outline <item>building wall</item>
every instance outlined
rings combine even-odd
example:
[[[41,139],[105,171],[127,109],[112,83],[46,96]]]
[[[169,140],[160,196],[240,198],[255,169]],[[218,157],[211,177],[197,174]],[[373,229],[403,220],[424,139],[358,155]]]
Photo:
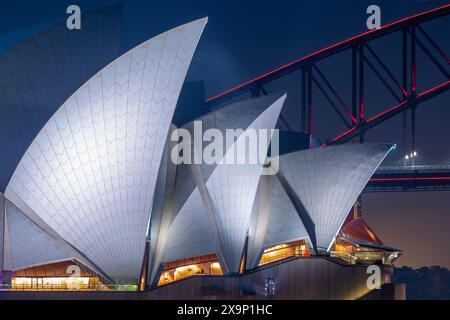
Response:
[[[271,277],[275,280],[276,288],[274,299],[289,300],[313,299],[318,300],[332,299],[337,300],[384,298],[392,299],[401,296],[401,289],[405,287],[389,284],[383,284],[382,289],[369,295],[370,291],[366,286],[367,275],[365,266],[351,266],[340,264],[327,258],[310,257],[308,258],[296,258],[279,262],[253,272],[248,273],[242,276],[200,276],[188,278],[144,293],[134,292],[60,292],[46,293],[40,292],[36,293],[24,292],[0,292],[0,299],[134,299],[138,300],[171,299],[217,299],[248,300],[267,299],[264,295],[265,277]],[[387,274],[391,272],[390,268],[385,268],[382,273]]]
[[[306,258],[296,258],[271,265],[239,277],[218,277],[202,276],[190,278],[156,289],[147,293],[149,299],[240,299],[244,300],[265,299],[265,278],[270,277],[275,280],[276,288],[275,299],[286,300],[351,300],[360,298],[370,292],[366,285],[368,275],[364,266],[348,266],[337,263],[326,258],[319,258],[310,257]]]

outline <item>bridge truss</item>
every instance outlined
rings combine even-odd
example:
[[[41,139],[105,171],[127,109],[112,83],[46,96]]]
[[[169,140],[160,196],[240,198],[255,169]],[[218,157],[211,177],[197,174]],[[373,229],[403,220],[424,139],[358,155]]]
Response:
[[[411,152],[416,151],[416,109],[420,104],[448,91],[450,87],[450,57],[425,29],[422,24],[433,20],[449,18],[450,4],[443,6],[410,16],[385,25],[378,29],[371,30],[332,45],[304,56],[207,99],[206,103],[212,107],[216,106],[247,93],[256,96],[267,93],[265,85],[294,72],[299,72],[301,81],[299,87],[301,91],[301,129],[311,137],[313,133],[313,91],[320,93],[330,105],[347,129],[339,135],[328,139],[321,147],[345,143],[356,139],[363,143],[365,132],[398,115],[403,115],[403,137],[406,144],[408,121],[407,111],[411,113]],[[404,171],[391,176],[381,172],[376,175],[369,185],[366,191],[383,190],[401,191],[410,190],[423,190],[433,186],[437,189],[450,190],[450,179],[438,180],[428,171],[413,170],[408,172]],[[351,74],[351,102],[346,101],[328,78],[325,72],[319,68],[318,62],[328,59],[338,54],[351,51],[351,58],[348,69]],[[382,86],[396,101],[394,105],[388,106],[384,111],[366,118],[366,75],[369,70],[380,80]],[[401,75],[397,75],[393,70],[372,46],[373,41],[396,33],[400,34]],[[417,50],[422,50],[424,55],[438,70],[443,81],[420,92],[417,89],[418,78],[417,71]],[[280,118],[285,127],[290,128],[286,120]],[[403,186],[397,189],[393,187],[396,183]],[[442,178],[441,173],[437,174]]]

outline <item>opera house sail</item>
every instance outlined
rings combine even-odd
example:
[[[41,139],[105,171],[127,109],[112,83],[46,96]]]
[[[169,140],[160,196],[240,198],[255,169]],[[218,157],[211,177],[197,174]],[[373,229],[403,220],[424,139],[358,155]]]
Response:
[[[238,274],[246,236],[250,223],[252,209],[262,168],[262,164],[231,165],[223,164],[211,165],[203,164],[197,170],[194,165],[189,168],[183,168],[191,171],[183,174],[178,181],[174,194],[182,194],[186,192],[186,180],[192,180],[190,193],[177,213],[169,230],[167,242],[164,249],[159,249],[165,253],[163,260],[170,261],[184,258],[210,254],[216,254],[221,262],[222,271]],[[286,96],[277,95],[241,101],[222,110],[217,110],[199,119],[207,127],[217,128],[225,132],[226,128],[243,128],[247,130],[270,129],[274,128]],[[245,139],[246,135],[244,130],[234,145],[230,146],[225,155],[237,152],[236,146],[240,143],[239,139]],[[154,262],[155,271],[162,259]],[[267,150],[271,141],[267,139],[267,145],[262,147]],[[193,124],[189,123],[185,126],[189,128]]]
[[[104,68],[78,89],[57,111],[38,134],[18,165],[5,191],[5,197],[13,201],[20,198],[19,209],[24,212],[32,211],[72,246],[80,251],[108,277],[119,283],[136,283],[140,273],[147,229],[158,170],[172,117],[185,76],[199,39],[207,20],[201,19],[168,31],[132,49]]]
[[[386,156],[393,146],[386,144],[349,144],[341,146],[301,151],[283,156],[280,162],[280,176],[285,188],[291,192],[295,204],[316,250],[323,251],[329,251],[333,241],[348,214],[370,178]]]

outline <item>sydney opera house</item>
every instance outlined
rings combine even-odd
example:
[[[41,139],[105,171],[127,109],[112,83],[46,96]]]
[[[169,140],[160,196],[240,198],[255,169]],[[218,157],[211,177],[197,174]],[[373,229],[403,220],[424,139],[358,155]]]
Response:
[[[382,291],[396,291],[395,285],[391,283],[392,263],[402,252],[385,245],[352,209],[371,176],[394,146],[387,144],[348,144],[329,147],[309,146],[309,137],[279,133],[279,155],[271,151],[270,140],[262,146],[269,162],[276,161],[279,168],[272,174],[263,174],[264,164],[190,164],[173,162],[173,135],[180,127],[192,133],[195,121],[200,121],[205,129],[216,129],[224,134],[227,129],[241,129],[242,138],[248,130],[274,129],[288,93],[277,93],[241,100],[219,108],[189,115],[196,108],[182,101],[185,77],[207,20],[200,19],[163,33],[121,54],[116,29],[117,8],[89,14],[87,21],[92,27],[73,34],[59,25],[36,34],[0,55],[0,265],[1,295],[54,293],[66,295],[107,296],[113,291],[126,297],[130,290],[140,291],[141,297],[151,299],[185,299],[189,298],[262,299],[269,293],[280,299],[355,299],[369,297],[374,291],[367,284],[367,265],[380,266]],[[230,144],[226,152],[231,152],[236,145]]]

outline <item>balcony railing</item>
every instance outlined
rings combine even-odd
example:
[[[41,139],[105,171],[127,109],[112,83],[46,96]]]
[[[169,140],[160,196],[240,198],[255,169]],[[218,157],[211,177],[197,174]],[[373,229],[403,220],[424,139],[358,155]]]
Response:
[[[16,284],[12,285],[6,284],[0,284],[0,291],[35,291],[48,292],[65,291],[63,292],[72,291],[137,291],[137,286],[133,285],[77,285],[48,285],[44,284],[32,285],[20,285]]]

